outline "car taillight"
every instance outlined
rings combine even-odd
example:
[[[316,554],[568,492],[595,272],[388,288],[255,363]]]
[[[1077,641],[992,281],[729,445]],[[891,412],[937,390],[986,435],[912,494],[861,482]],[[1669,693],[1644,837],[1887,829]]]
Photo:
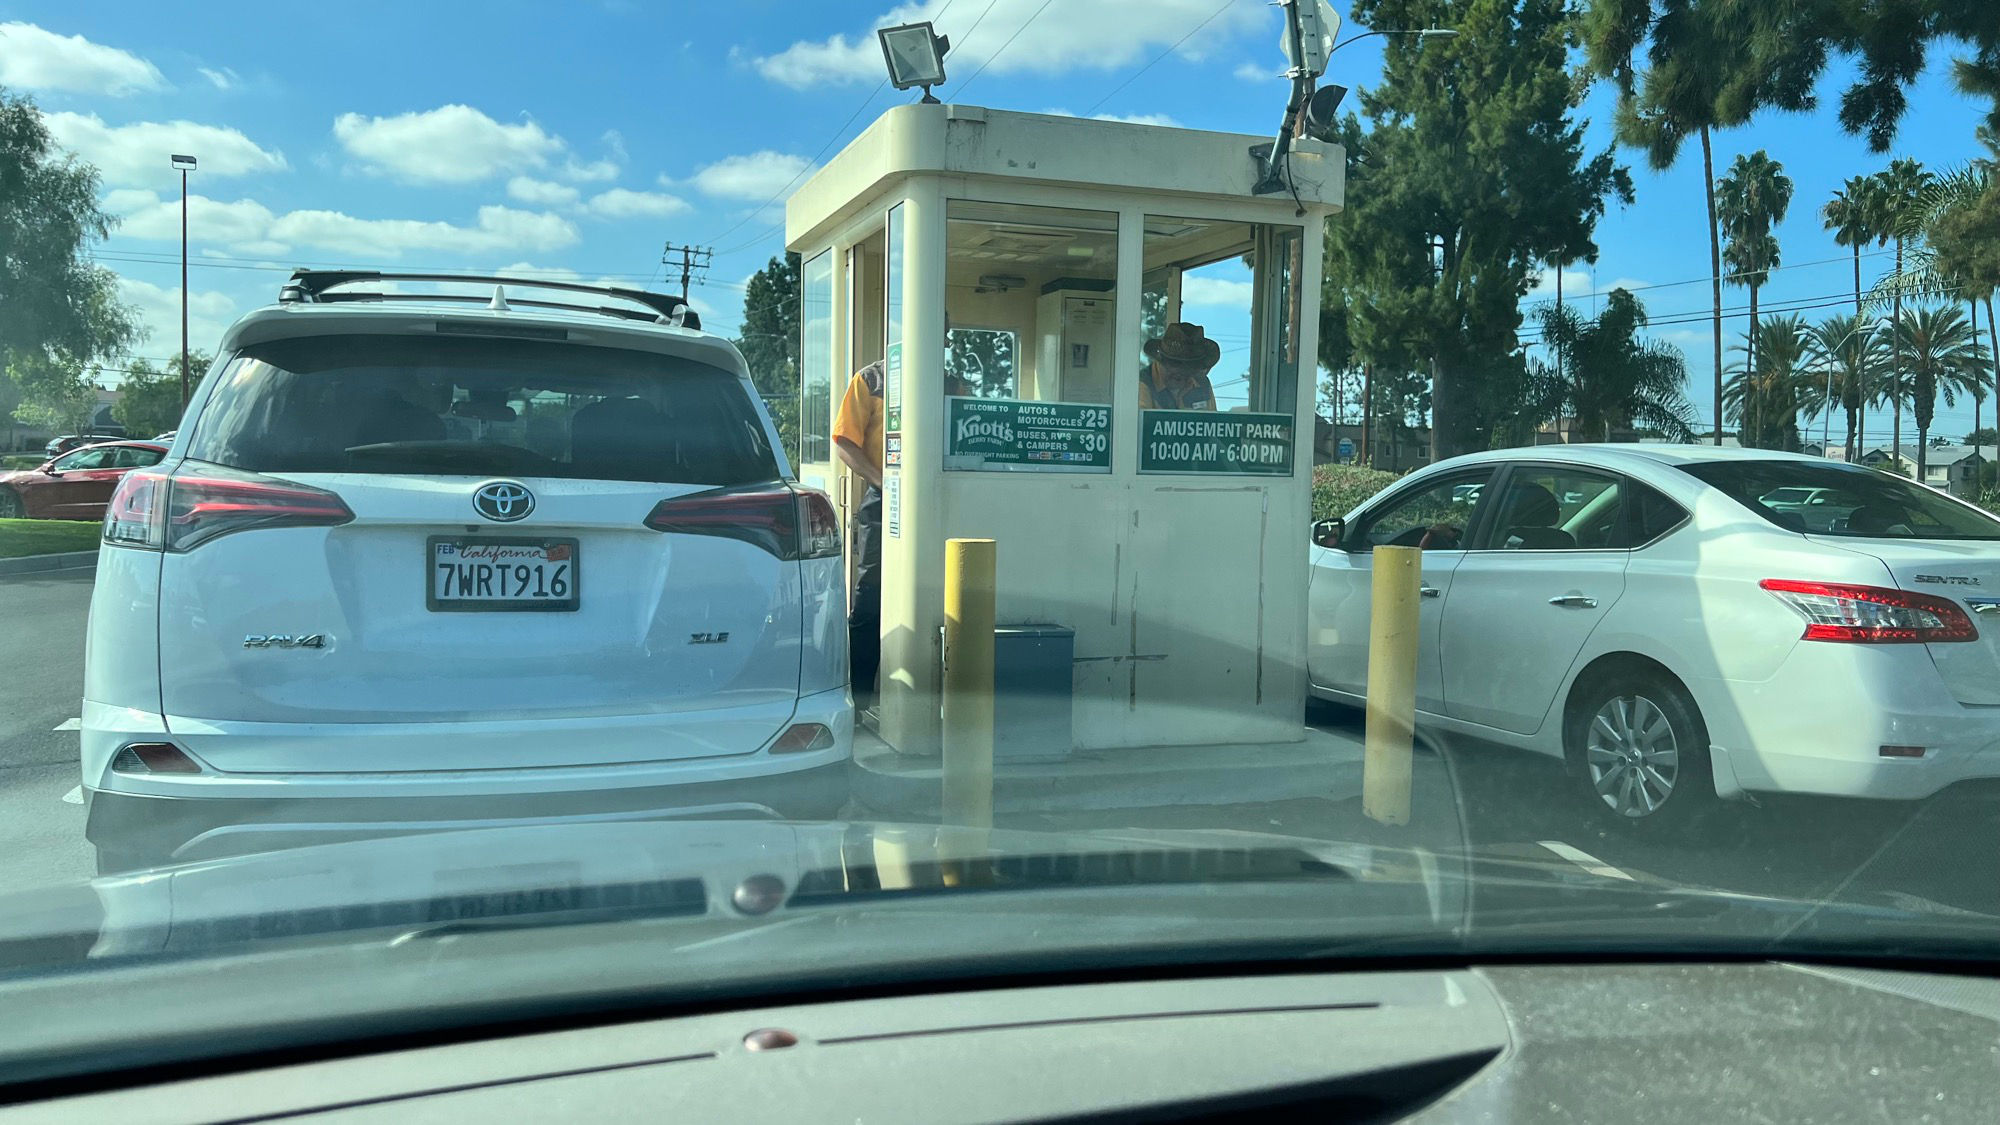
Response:
[[[224,534],[256,528],[334,526],[350,522],[355,516],[337,494],[300,484],[212,466],[170,474],[157,471],[135,471],[124,475],[106,511],[103,538],[109,544],[183,552]]]
[[[786,560],[832,557],[840,554],[840,532],[832,506],[823,494],[810,490],[795,490],[783,485],[764,485],[717,489],[659,501],[644,522],[647,527],[661,532],[730,538],[750,544]]]
[[[103,524],[102,539],[104,543],[158,550],[164,543],[163,517],[166,509],[161,500],[169,473],[159,470],[135,470],[125,474],[120,480],[108,504]]]
[[[1878,644],[1968,642],[1979,636],[1968,614],[1955,603],[1945,598],[1874,586],[1767,579],[1759,584],[1807,619],[1804,640]]]

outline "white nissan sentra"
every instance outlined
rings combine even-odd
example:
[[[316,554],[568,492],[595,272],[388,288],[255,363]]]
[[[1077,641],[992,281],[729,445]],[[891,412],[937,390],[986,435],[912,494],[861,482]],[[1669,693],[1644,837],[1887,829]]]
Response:
[[[164,462],[126,475],[108,509],[89,624],[80,755],[89,835],[104,871],[365,835],[499,822],[669,815],[831,816],[842,802],[852,734],[839,529],[826,497],[796,486],[740,355],[672,296],[491,277],[477,298],[353,288],[360,282],[441,282],[439,276],[299,272],[275,304],[230,327]]]
[[[1358,704],[1366,691],[1372,547],[1389,544],[1423,547],[1416,696],[1422,725],[1566,758],[1579,800],[1609,822],[1631,827],[1688,825],[1711,803],[1765,791],[1916,800],[1963,780],[2000,776],[2000,521],[1979,508],[1880,471],[1790,454],[1669,445],[1601,445],[1505,450],[1452,459],[1414,474],[1342,518],[1315,525],[1311,550],[1309,672],[1315,696]]]

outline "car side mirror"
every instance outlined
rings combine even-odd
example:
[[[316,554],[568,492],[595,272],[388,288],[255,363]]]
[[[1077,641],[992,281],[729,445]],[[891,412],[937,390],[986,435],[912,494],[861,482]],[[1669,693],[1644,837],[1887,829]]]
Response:
[[[1344,520],[1340,518],[1315,521],[1312,527],[1311,539],[1315,545],[1328,549],[1340,549],[1345,530]]]
[[[61,477],[64,471],[54,467],[54,460],[43,464],[38,471],[52,477]]]

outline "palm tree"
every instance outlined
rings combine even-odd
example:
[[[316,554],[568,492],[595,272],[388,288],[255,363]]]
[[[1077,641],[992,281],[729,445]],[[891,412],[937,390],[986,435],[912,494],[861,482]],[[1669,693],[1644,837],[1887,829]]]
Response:
[[[1900,295],[1907,300],[1965,299],[1968,307],[1968,323],[1977,339],[1979,303],[1986,304],[1988,336],[1993,345],[1989,355],[2000,356],[2000,329],[1994,322],[1992,297],[2000,285],[2000,255],[1993,251],[2000,242],[2000,179],[1993,161],[1978,159],[1934,178],[1919,200],[1919,213],[1913,224],[1915,233],[1900,267],[1877,283],[1870,297],[1879,305]],[[1974,394],[1974,430],[1979,429],[1979,408],[1984,396],[1983,389]],[[1993,381],[2000,381],[2000,372],[1988,372]]]
[[[1736,5],[1673,3],[1655,6],[1642,0],[1587,5],[1578,24],[1591,72],[1612,78],[1620,91],[1614,127],[1620,144],[1643,150],[1654,171],[1669,170],[1686,141],[1699,139],[1711,266],[1714,393],[1719,414],[1724,378],[1722,311],[1723,264],[1712,134],[1747,122],[1760,107],[1802,111],[1813,107],[1812,82],[1794,80],[1812,48],[1806,38],[1788,35],[1783,20],[1746,19]],[[1714,441],[1723,439],[1718,417]]]
[[[1799,402],[1819,389],[1818,376],[1808,367],[1812,352],[1808,327],[1802,316],[1781,316],[1758,326],[1756,340],[1736,349],[1746,360],[1734,368],[1724,387],[1724,406],[1730,416],[1742,425],[1744,446],[1796,451],[1799,447],[1797,416]]]
[[[1755,347],[1758,341],[1758,300],[1760,287],[1768,280],[1769,271],[1779,265],[1779,246],[1771,230],[1785,218],[1793,191],[1792,181],[1783,174],[1782,166],[1761,149],[1751,154],[1738,156],[1717,186],[1718,207],[1726,240],[1722,257],[1732,270],[1728,281],[1749,287],[1750,328],[1745,336],[1750,348],[1749,367],[1756,368]]]
[[[1895,244],[1894,276],[1903,276],[1905,244],[1921,234],[1921,200],[1934,179],[1915,159],[1901,158],[1892,161],[1887,169],[1874,177],[1880,192],[1881,229]],[[1903,287],[1897,286],[1892,293],[1890,395],[1890,407],[1894,413],[1892,425],[1892,446],[1900,453],[1902,398],[1906,383],[1901,352],[1901,331]]]
[[[1920,309],[1897,323],[1897,350],[1909,368],[1913,410],[1918,431],[1917,480],[1925,479],[1928,436],[1938,398],[1941,394],[1947,407],[1954,405],[1957,393],[1979,394],[1979,372],[1986,358],[1973,330],[1955,307]]]
[[[1840,402],[1846,417],[1846,446],[1849,463],[1858,463],[1862,418],[1866,402],[1877,396],[1884,369],[1885,348],[1883,336],[1875,322],[1858,313],[1854,315],[1835,315],[1808,328],[1808,342],[1813,360],[1822,366],[1824,377],[1829,377],[1840,386]]]
[[[1856,176],[1849,178],[1821,209],[1824,227],[1833,232],[1836,244],[1851,248],[1853,255],[1855,314],[1857,319],[1862,316],[1861,257],[1862,248],[1872,242],[1879,245],[1885,240],[1881,220],[1882,203],[1879,188],[1871,177]],[[1843,391],[1843,402],[1847,409],[1846,457],[1849,463],[1857,463],[1860,453],[1858,444],[1865,429],[1865,397],[1858,386]]]
[[[1553,363],[1534,362],[1531,367],[1531,386],[1543,418],[1572,416],[1576,430],[1595,440],[1609,440],[1615,426],[1624,422],[1657,430],[1674,441],[1689,441],[1694,437],[1695,408],[1687,396],[1686,362],[1677,348],[1640,339],[1637,333],[1648,323],[1642,304],[1625,289],[1611,291],[1602,312],[1589,321],[1564,304],[1545,306],[1536,312],[1553,353]]]

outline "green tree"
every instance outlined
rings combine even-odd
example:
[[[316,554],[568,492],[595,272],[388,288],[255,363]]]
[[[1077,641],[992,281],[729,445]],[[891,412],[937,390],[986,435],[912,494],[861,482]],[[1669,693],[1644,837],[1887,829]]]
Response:
[[[1575,418],[1575,428],[1588,440],[1609,440],[1614,426],[1636,425],[1680,442],[1693,439],[1695,411],[1686,394],[1687,378],[1685,362],[1677,348],[1640,339],[1639,333],[1648,323],[1642,304],[1625,289],[1611,292],[1601,313],[1588,321],[1567,305],[1546,305],[1537,312],[1545,340],[1553,349],[1554,361],[1532,363],[1534,396],[1544,420],[1565,415]]]
[[[1822,377],[1829,375],[1838,387],[1846,422],[1846,445],[1849,463],[1858,463],[1865,406],[1880,395],[1886,367],[1886,350],[1883,335],[1872,320],[1858,313],[1854,315],[1834,315],[1808,329],[1808,342],[1814,362],[1822,366]]]
[[[1749,19],[1740,0],[1720,4],[1701,0],[1590,0],[1581,20],[1590,72],[1611,78],[1619,90],[1616,130],[1620,143],[1643,151],[1651,167],[1662,172],[1673,166],[1688,139],[1699,140],[1711,262],[1711,323],[1713,338],[1713,389],[1719,406],[1724,378],[1722,311],[1722,230],[1714,162],[1714,133],[1746,123],[1760,107],[1803,110],[1813,106],[1811,83],[1798,77],[1822,64],[1810,46],[1778,35],[1769,18]],[[1714,441],[1722,438],[1719,420]]]
[[[800,337],[800,256],[789,252],[781,258],[774,257],[746,283],[741,330],[737,344],[743,355],[754,383],[770,411],[788,456],[795,465],[800,453],[799,361]]]
[[[1818,79],[1835,57],[1854,64],[1855,76],[1842,95],[1839,118],[1847,132],[1865,135],[1875,152],[1887,151],[1907,107],[1906,91],[1923,73],[1929,45],[1939,41],[1970,45],[1973,53],[1954,62],[1954,78],[1961,91],[1994,101],[1988,124],[2000,129],[2000,20],[1994,19],[1992,0],[1587,0],[1586,25],[1594,62],[1624,59],[1626,67],[1643,46],[1649,63],[1672,73],[1660,83],[1663,92],[1708,84],[1722,96],[1718,104],[1737,110],[1768,105],[1792,109],[1811,108]]]
[[[1963,439],[1965,444],[1974,446],[1987,445],[1993,445],[2000,442],[2000,430],[1992,427],[1981,427],[1968,432]]]
[[[1355,360],[1373,365],[1378,395],[1396,370],[1428,375],[1434,457],[1485,447],[1525,398],[1528,371],[1514,347],[1529,278],[1544,260],[1592,257],[1594,228],[1610,197],[1631,200],[1630,178],[1608,152],[1588,153],[1576,111],[1586,91],[1568,75],[1567,53],[1575,40],[1566,0],[1357,0],[1351,11],[1357,21],[1373,27],[1452,26],[1461,36],[1441,42],[1404,37],[1388,41],[1383,82],[1360,97],[1369,130],[1349,119],[1349,210],[1330,226],[1326,298],[1347,309]]]
[[[1903,158],[1891,161],[1889,167],[1875,176],[1881,209],[1882,227],[1895,247],[1893,277],[1902,278],[1905,274],[1904,256],[1908,241],[1922,236],[1923,199],[1933,184],[1933,177],[1914,159]],[[1891,286],[1891,344],[1889,386],[1889,404],[1892,411],[1892,447],[1900,450],[1903,402],[1908,382],[1901,348],[1903,337],[1900,329],[1905,286],[1899,283]]]
[[[179,356],[174,356],[167,370],[162,370],[143,360],[136,361],[128,367],[123,381],[119,384],[120,398],[112,410],[114,416],[131,437],[146,438],[177,428],[183,413]],[[189,356],[190,388],[204,374],[212,359],[198,351]]]
[[[88,247],[107,236],[114,220],[97,205],[97,171],[56,147],[33,100],[0,90],[0,364],[10,375],[27,376],[20,389],[28,409],[63,412],[61,399],[35,399],[61,382],[49,374],[52,367],[77,377],[90,361],[130,344],[137,334],[132,315],[117,301],[114,274],[89,262]]]
[[[1726,416],[1742,425],[1742,441],[1746,447],[1797,451],[1800,447],[1797,417],[1801,400],[1815,392],[1820,376],[1808,368],[1812,340],[1802,316],[1779,316],[1763,323],[1756,330],[1757,339],[1736,350],[1745,356],[1745,362],[1735,368],[1724,386],[1722,403]]]
[[[1772,229],[1784,220],[1793,192],[1793,182],[1783,174],[1782,166],[1761,149],[1751,154],[1738,156],[1717,186],[1718,211],[1726,238],[1722,257],[1731,270],[1728,282],[1748,286],[1750,326],[1745,339],[1750,348],[1749,366],[1755,368],[1755,346],[1758,340],[1758,300],[1760,288],[1780,262],[1780,249]]]
[[[1849,178],[1821,209],[1824,227],[1834,234],[1835,244],[1852,249],[1856,319],[1863,315],[1861,257],[1863,247],[1871,243],[1879,245],[1886,241],[1882,218],[1883,207],[1878,186],[1871,176],[1855,176]],[[1846,456],[1849,463],[1859,463],[1861,435],[1865,430],[1867,396],[1859,385],[1843,389],[1843,403],[1847,410]]]
[[[2000,286],[2000,189],[1993,160],[1977,160],[1933,178],[1919,199],[1917,216],[1911,221],[1912,237],[1899,267],[1876,285],[1875,300],[1961,300],[1967,303],[1968,321],[1976,339],[1980,304],[1986,305],[1990,356],[2000,356],[2000,331],[1993,322],[1993,295]],[[1974,428],[1979,428],[1978,411],[1984,392],[1974,398]],[[1992,387],[2000,375],[1989,369],[1984,386]],[[1992,144],[1992,132],[1982,128],[1982,139]]]
[[[1918,431],[1917,479],[1924,479],[1929,432],[1938,398],[1942,397],[1947,407],[1954,406],[1958,394],[1980,394],[1979,373],[1987,358],[1967,320],[1955,307],[1940,309],[1923,308],[1897,322],[1897,349],[1908,369],[1913,411]]]
[[[20,401],[12,413],[16,419],[29,425],[48,428],[61,433],[87,433],[97,407],[96,382],[101,373],[99,368],[75,362],[68,357],[29,354],[16,357],[6,372],[18,388]]]

